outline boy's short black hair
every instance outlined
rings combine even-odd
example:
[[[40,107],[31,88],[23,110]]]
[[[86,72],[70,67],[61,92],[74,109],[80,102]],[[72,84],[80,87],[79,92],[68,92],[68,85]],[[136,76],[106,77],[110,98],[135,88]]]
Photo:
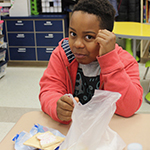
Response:
[[[114,22],[115,16],[115,12],[116,14],[115,10],[108,0],[79,0],[77,4],[75,5],[72,13],[76,11],[80,11],[87,12],[87,13],[96,15],[99,19],[100,23],[100,29],[106,29],[110,31],[114,30],[113,29]]]

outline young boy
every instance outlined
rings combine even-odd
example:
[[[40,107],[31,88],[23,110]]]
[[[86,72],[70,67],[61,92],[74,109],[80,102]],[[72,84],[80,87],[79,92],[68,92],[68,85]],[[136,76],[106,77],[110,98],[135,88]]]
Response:
[[[41,88],[39,97],[41,104],[42,110],[46,113],[50,115],[53,119],[61,123],[68,124],[71,120],[71,116],[74,106],[72,99],[65,94],[71,93],[75,97],[83,104],[86,104],[91,99],[94,94],[94,90],[97,89],[107,90],[109,91],[118,92],[122,95],[115,105],[117,105],[116,114],[126,117],[130,117],[138,110],[141,105],[142,101],[142,97],[143,91],[139,79],[139,71],[138,64],[134,58],[126,51],[124,50],[116,44],[116,36],[112,33],[114,21],[115,11],[112,5],[106,0],[80,0],[75,6],[70,20],[69,31],[69,38],[62,39],[59,43],[59,45],[53,52],[50,58],[48,66],[43,75],[40,81]]]

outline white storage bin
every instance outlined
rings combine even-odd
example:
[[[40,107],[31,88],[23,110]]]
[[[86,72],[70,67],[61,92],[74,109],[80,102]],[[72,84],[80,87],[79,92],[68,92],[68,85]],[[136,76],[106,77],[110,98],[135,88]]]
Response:
[[[5,61],[6,53],[6,49],[0,48],[0,62],[3,61]]]
[[[3,61],[5,62],[0,62],[0,78],[2,78],[6,73],[7,62]]]

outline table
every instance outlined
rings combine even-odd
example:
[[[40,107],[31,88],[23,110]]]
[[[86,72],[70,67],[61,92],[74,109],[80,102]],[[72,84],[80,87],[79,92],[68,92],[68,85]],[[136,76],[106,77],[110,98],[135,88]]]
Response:
[[[111,129],[117,132],[127,145],[130,143],[137,142],[143,145],[143,150],[149,150],[150,148],[149,142],[150,140],[150,114],[137,114],[129,118],[126,118],[115,115],[113,117],[111,120],[109,125]],[[16,133],[23,131],[25,131],[29,132],[33,125],[38,123],[44,126],[45,126],[59,130],[62,134],[66,135],[70,126],[70,124],[68,125],[64,125],[57,122],[53,120],[46,114],[41,111],[32,111],[34,112],[29,112],[23,115],[15,125],[12,129],[6,136],[2,141],[0,144],[0,148],[4,150],[13,150],[13,144],[12,139]],[[125,150],[128,148],[126,146]]]
[[[150,40],[150,25],[148,24],[141,23],[137,22],[116,22],[118,21],[114,22],[114,27],[113,31],[117,37],[128,38],[134,39],[133,40],[133,55],[135,59],[136,57],[136,41],[137,39],[142,40]]]

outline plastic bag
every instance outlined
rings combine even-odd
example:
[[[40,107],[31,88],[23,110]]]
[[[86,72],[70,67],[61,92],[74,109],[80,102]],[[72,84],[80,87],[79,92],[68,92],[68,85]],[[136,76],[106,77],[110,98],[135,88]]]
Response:
[[[111,92],[102,90],[95,90],[94,96],[92,98],[87,104],[83,105],[81,103],[77,103],[74,99],[75,106],[72,115],[72,124],[69,130],[65,140],[61,145],[59,150],[121,150],[125,147],[125,143],[124,142],[116,132],[110,129],[108,125],[116,109],[116,101],[120,98],[121,94],[115,92]]]
[[[46,127],[39,124],[35,125],[31,128],[31,129],[29,133],[25,131],[23,131],[18,134],[16,134],[16,136],[11,140],[14,141],[15,141],[15,145],[14,146],[15,150],[35,150],[37,149],[29,146],[24,145],[23,143],[39,132],[43,133],[47,131],[49,131],[55,135],[55,136],[66,137],[57,130],[52,128],[50,128]]]
[[[24,131],[21,132],[15,136],[12,140],[15,141],[15,145],[14,146],[15,150],[35,150],[35,148],[28,146],[23,145],[23,143],[27,140],[33,136],[31,134]]]

